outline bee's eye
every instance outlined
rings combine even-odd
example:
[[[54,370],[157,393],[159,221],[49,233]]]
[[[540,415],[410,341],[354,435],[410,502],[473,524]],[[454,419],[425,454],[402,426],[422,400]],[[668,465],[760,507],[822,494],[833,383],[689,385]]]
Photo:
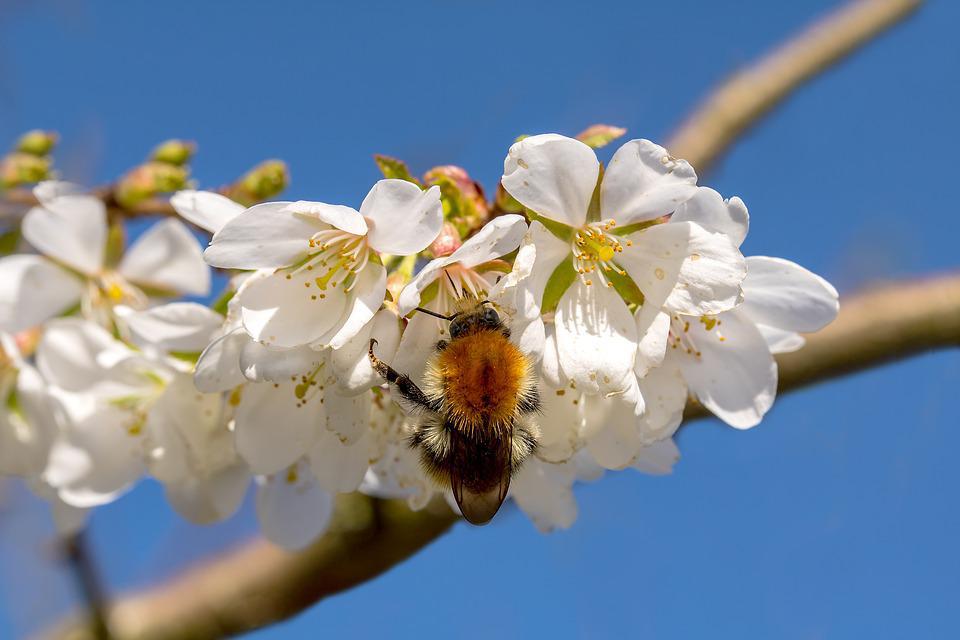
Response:
[[[494,326],[498,324],[500,320],[497,311],[494,309],[489,307],[484,310],[483,315],[483,321],[486,325],[490,326]]]
[[[451,338],[457,338],[465,332],[465,324],[460,320],[454,320],[450,325],[450,334]]]

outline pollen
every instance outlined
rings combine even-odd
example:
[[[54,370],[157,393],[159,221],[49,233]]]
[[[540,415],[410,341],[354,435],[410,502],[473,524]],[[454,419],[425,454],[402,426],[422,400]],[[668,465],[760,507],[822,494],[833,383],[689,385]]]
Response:
[[[351,291],[356,281],[356,275],[368,264],[370,250],[365,236],[360,236],[337,229],[327,229],[316,233],[308,242],[308,258],[293,268],[286,275],[286,280],[304,271],[311,272],[321,271],[321,274],[313,279],[313,284],[322,290],[326,290],[329,286],[336,287],[338,283],[342,283],[346,292]],[[311,286],[311,282],[304,282],[306,289]],[[335,280],[338,273],[341,277]]]
[[[608,273],[616,273],[622,276],[627,273],[615,263],[616,254],[623,252],[623,246],[618,237],[608,233],[615,225],[615,221],[609,220],[604,222],[587,225],[576,232],[572,245],[572,250],[574,257],[574,266],[585,285],[593,285],[592,279],[587,277],[587,274],[597,274],[604,285],[611,286],[608,279]]]

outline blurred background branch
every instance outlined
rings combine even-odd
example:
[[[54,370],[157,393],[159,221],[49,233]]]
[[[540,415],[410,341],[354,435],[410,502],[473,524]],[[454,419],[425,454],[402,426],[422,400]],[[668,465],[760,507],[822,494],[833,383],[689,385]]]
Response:
[[[818,21],[753,64],[737,73],[714,90],[668,140],[665,146],[675,157],[687,159],[702,174],[746,131],[808,80],[832,66],[914,12],[923,0],[854,0]]]

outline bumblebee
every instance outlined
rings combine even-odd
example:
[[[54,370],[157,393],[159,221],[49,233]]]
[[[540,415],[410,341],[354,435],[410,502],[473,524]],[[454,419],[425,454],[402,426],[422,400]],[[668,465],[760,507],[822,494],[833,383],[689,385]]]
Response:
[[[465,519],[475,525],[486,524],[494,517],[507,495],[511,478],[537,448],[540,431],[533,419],[541,406],[532,363],[510,340],[510,331],[489,301],[469,298],[458,300],[458,310],[448,317],[423,308],[416,310],[450,322],[450,341],[440,340],[428,362],[423,391],[406,375],[397,372],[374,355],[375,338],[370,341],[368,356],[374,369],[391,385],[401,401],[419,420],[408,437],[408,444],[418,451],[423,470],[440,486],[449,487]]]

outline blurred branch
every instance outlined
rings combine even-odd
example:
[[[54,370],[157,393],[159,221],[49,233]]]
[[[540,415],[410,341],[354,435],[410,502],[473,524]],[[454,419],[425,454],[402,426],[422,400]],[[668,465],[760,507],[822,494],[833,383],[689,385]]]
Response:
[[[102,187],[91,190],[92,194],[100,198],[107,205],[109,214],[130,217],[152,215],[177,216],[176,212],[168,200],[160,198],[152,198],[131,207],[125,208],[119,206],[114,199],[112,187]],[[26,207],[31,207],[40,204],[30,189],[16,188],[1,194],[4,203]]]
[[[64,560],[76,582],[86,609],[86,626],[91,636],[96,640],[110,640],[111,636],[106,619],[106,600],[95,564],[87,546],[85,534],[81,531],[71,535],[64,539],[62,543],[62,552]]]
[[[750,127],[808,80],[833,65],[909,15],[920,6],[922,0],[854,0],[826,16],[752,65],[736,74],[712,92],[696,111],[691,114],[665,145],[674,156],[686,159],[701,173],[705,172],[724,151]]]
[[[117,638],[166,638],[189,639],[218,638],[246,631],[289,618],[328,596],[370,580],[410,556],[449,529],[457,519],[442,502],[418,512],[410,512],[402,501],[381,501],[358,494],[340,495],[332,529],[309,548],[299,553],[287,553],[259,539],[189,571],[167,583],[116,601],[109,613],[110,627]],[[780,356],[780,393],[930,350],[960,346],[960,273],[919,281],[895,284],[843,298],[840,316],[827,329],[807,337],[807,345],[797,352]],[[82,638],[82,625],[75,624],[60,630],[61,637]],[[688,406],[688,420],[705,415],[694,402]]]

